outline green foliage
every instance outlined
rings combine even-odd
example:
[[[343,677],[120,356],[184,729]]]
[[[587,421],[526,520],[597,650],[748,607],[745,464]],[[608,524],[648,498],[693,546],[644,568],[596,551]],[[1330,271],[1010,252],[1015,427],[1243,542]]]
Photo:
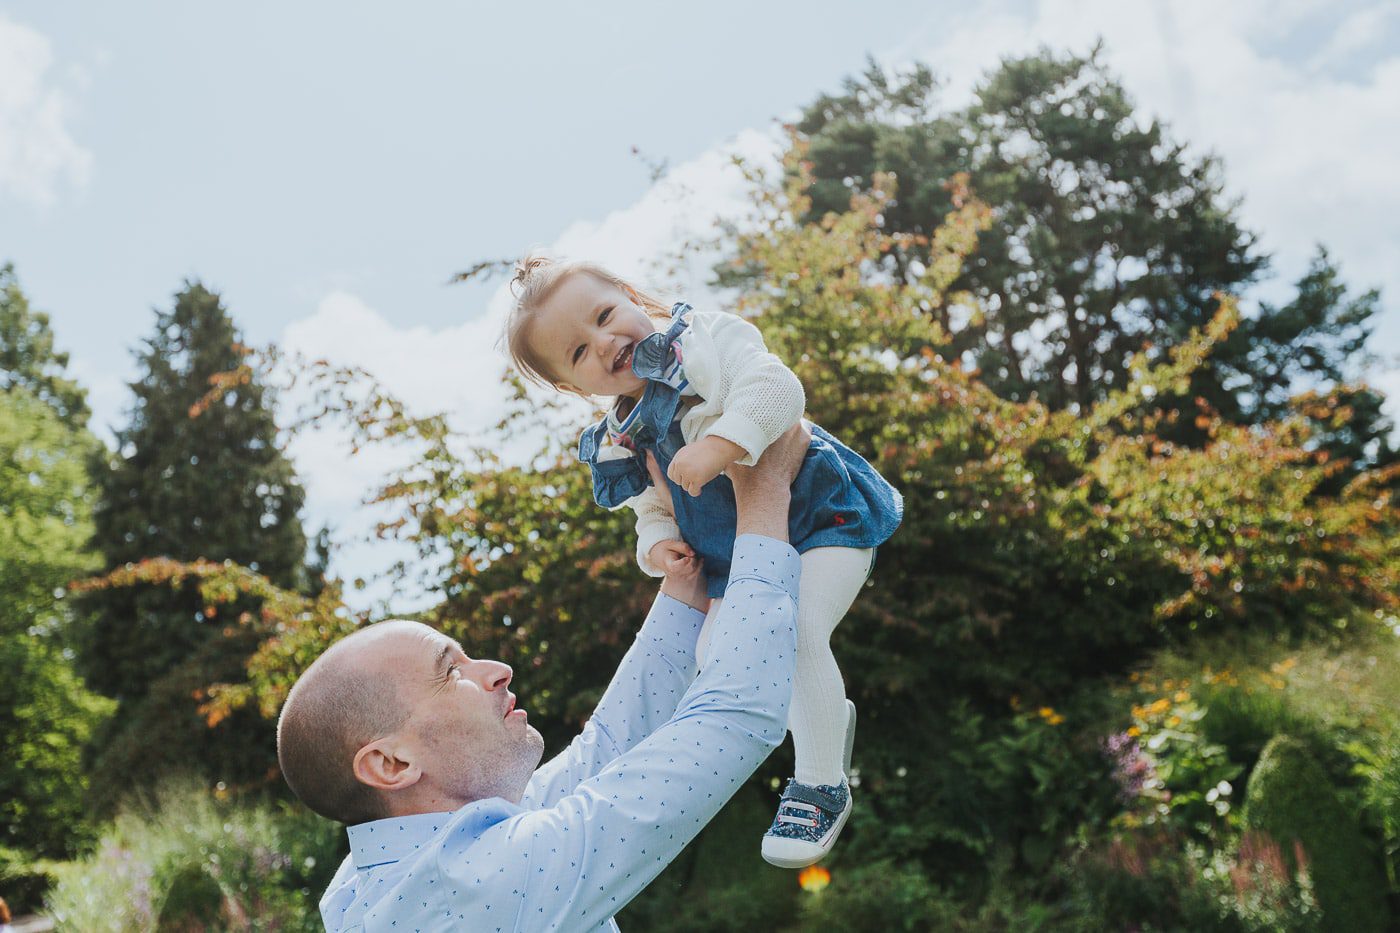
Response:
[[[1387,929],[1389,916],[1385,894],[1385,879],[1378,868],[1374,852],[1360,830],[1356,818],[1343,807],[1324,772],[1303,742],[1283,734],[1270,741],[1250,777],[1244,819],[1251,828],[1262,831],[1283,846],[1291,868],[1305,865],[1314,882],[1319,903],[1328,922],[1333,928],[1359,931]],[[1289,852],[1296,841],[1300,845],[1298,851]]]
[[[800,929],[818,929],[835,933],[859,933],[870,930],[896,931],[950,930],[963,928],[957,922],[960,911],[956,900],[950,898],[928,874],[916,864],[884,861],[859,866],[848,872],[837,872],[830,887],[806,899],[802,906]]]
[[[315,904],[344,854],[344,833],[339,826],[287,805],[221,804],[200,788],[171,785],[156,795],[149,805],[134,805],[122,811],[104,834],[93,855],[57,868],[58,881],[47,902],[60,929],[127,932],[166,929],[321,930]]]
[[[281,449],[267,393],[243,366],[244,349],[217,295],[193,283],[176,296],[172,310],[158,312],[155,329],[140,356],[143,376],[131,386],[137,397],[130,423],[118,433],[118,454],[101,474],[101,496],[95,512],[95,542],[108,569],[118,570],[152,558],[236,562],[288,590],[305,587],[306,541],[297,517],[304,495]],[[225,720],[214,733],[196,710],[209,684],[244,679],[243,666],[257,646],[247,627],[235,624],[240,614],[259,610],[256,599],[222,607],[210,605],[195,588],[149,586],[136,581],[136,586],[92,588],[85,599],[90,614],[79,656],[93,686],[122,704],[110,730],[100,738],[95,767],[103,790],[98,802],[105,807],[138,775],[189,768],[235,785],[267,780],[274,763],[271,725],[252,715]],[[209,403],[211,385],[223,389],[216,403]]]
[[[17,384],[0,393],[0,735],[5,736],[5,755],[0,760],[0,845],[28,853],[29,858],[65,856],[88,837],[81,804],[87,780],[82,768],[82,749],[109,712],[111,705],[90,693],[75,673],[64,648],[70,620],[66,590],[69,581],[95,566],[85,542],[90,532],[90,503],[85,463],[96,443],[91,436],[68,425],[52,407]]]
[[[1283,930],[1305,933],[1326,930],[1307,871],[1295,871],[1285,861],[1277,844],[1263,836],[1250,836],[1233,852],[1212,852],[1161,827],[1150,827],[1083,842],[1059,873],[1065,880],[1067,914],[1073,918],[1070,929],[1133,929],[1145,931],[1218,931],[1232,933],[1271,933]]]
[[[95,562],[86,542],[91,533],[91,500],[86,463],[96,447],[96,441],[84,431],[69,428],[52,408],[18,385],[0,393],[0,633],[7,635],[30,631],[54,634],[67,628],[67,611],[62,592],[70,581],[92,569]]]

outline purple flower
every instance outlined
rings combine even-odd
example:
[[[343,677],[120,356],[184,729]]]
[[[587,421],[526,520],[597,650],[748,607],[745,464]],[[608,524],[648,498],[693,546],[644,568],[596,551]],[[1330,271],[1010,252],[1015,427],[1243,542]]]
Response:
[[[1113,765],[1112,775],[1119,788],[1119,797],[1125,803],[1131,803],[1142,795],[1143,790],[1155,777],[1155,768],[1151,759],[1141,748],[1135,736],[1124,732],[1108,736],[1101,743],[1104,752]]]

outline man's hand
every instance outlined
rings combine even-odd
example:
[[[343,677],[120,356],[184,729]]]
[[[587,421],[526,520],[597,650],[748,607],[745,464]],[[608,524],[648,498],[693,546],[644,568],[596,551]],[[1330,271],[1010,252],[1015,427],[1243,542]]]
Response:
[[[707,436],[683,447],[672,460],[667,473],[668,477],[693,497],[698,496],[705,485],[719,475],[727,467],[746,453],[743,448],[726,439],[715,436]]]
[[[788,540],[788,512],[791,496],[790,486],[800,471],[811,442],[811,434],[804,422],[800,422],[769,445],[753,468],[731,464],[726,472],[734,486],[738,515],[736,534],[759,534],[784,541]]]

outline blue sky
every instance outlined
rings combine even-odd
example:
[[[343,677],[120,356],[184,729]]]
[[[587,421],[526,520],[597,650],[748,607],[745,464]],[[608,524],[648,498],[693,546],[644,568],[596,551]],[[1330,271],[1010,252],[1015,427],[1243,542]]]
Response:
[[[1220,155],[1246,224],[1261,233],[1283,283],[1301,272],[1317,241],[1329,245],[1353,286],[1385,288],[1385,310],[1374,346],[1392,356],[1400,349],[1400,187],[1393,176],[1400,128],[1400,3],[1307,0],[1147,3],[1057,0],[980,3],[886,3],[863,9],[838,3],[534,4],[258,2],[230,5],[152,2],[66,4],[0,0],[0,261],[12,260],[33,304],[52,313],[57,339],[92,392],[97,433],[121,421],[135,346],[187,277],[219,289],[247,336],[366,366],[420,407],[453,410],[465,432],[489,423],[501,405],[493,380],[502,362],[491,346],[504,304],[497,284],[446,288],[447,276],[477,259],[516,255],[534,244],[598,258],[640,275],[681,238],[743,208],[743,191],[724,154],[736,149],[761,160],[773,151],[773,122],[862,68],[868,54],[889,67],[924,60],[945,74],[952,104],[1000,57],[1046,46],[1084,51],[1097,36],[1143,110],[1166,119],[1177,137]],[[387,461],[367,458],[347,467],[342,438],[300,440],[294,451],[310,492],[309,520],[332,521],[348,543],[367,520],[355,504]],[[394,549],[351,544],[338,567],[351,575],[384,565]],[[655,186],[632,146],[675,167],[670,181]],[[675,282],[692,297],[706,297],[699,267]],[[1375,372],[1376,382],[1400,397],[1394,359]]]

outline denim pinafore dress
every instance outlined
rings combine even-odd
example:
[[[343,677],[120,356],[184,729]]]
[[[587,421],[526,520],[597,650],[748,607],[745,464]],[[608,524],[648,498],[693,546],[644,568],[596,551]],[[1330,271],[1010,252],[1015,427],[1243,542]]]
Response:
[[[681,429],[681,398],[688,384],[676,342],[687,327],[688,303],[675,304],[670,327],[637,343],[630,368],[647,386],[630,412],[620,419],[613,413],[583,431],[576,456],[591,468],[595,502],[608,509],[617,508],[652,485],[642,452],[652,451],[664,476],[677,452],[686,444]],[[902,520],[903,497],[861,457],[818,426],[811,425],[812,441],[792,489],[788,540],[799,553],[819,547],[873,548],[888,540]],[[733,486],[722,473],[693,497],[667,477],[674,515],[683,538],[703,560],[709,597],[722,597],[727,586],[737,518]],[[607,439],[632,450],[633,456],[599,460]]]

